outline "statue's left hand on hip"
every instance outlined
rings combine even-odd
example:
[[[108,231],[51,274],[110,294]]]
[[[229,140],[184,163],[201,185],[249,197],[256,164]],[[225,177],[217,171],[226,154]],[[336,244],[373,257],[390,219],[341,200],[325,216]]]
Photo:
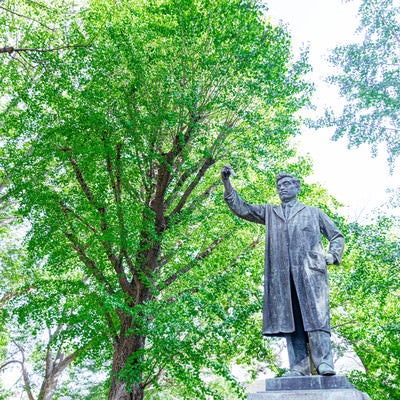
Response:
[[[326,255],[325,253],[325,260],[327,265],[335,264],[334,263],[334,257],[331,253],[327,253]]]

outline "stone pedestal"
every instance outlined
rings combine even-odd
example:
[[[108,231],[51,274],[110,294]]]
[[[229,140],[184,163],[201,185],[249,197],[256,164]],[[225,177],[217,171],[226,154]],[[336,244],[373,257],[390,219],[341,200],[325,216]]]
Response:
[[[248,400],[370,400],[368,395],[357,390],[353,387],[346,377],[342,376],[331,376],[327,377],[321,376],[307,376],[303,377],[285,377],[265,380],[265,391],[261,391],[248,394]]]

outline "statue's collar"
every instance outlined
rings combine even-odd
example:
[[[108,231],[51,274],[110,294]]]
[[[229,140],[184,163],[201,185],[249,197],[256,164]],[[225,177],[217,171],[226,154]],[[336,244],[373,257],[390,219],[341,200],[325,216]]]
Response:
[[[285,203],[282,202],[281,205],[283,208],[288,207],[293,207],[298,203],[297,199],[294,199],[289,202]]]

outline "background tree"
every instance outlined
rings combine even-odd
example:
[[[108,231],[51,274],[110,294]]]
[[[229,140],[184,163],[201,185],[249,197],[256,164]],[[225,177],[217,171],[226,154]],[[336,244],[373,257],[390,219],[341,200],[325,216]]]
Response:
[[[149,2],[127,1],[94,1],[80,9],[65,1],[62,9],[70,11],[57,21],[61,43],[90,43],[89,47],[53,45],[48,25],[54,18],[44,5],[39,21],[24,8],[33,30],[24,29],[24,49],[54,48],[58,51],[2,52],[6,56],[33,57],[35,74],[20,74],[22,59],[2,65],[4,102],[1,125],[2,133],[1,169],[11,182],[6,195],[18,202],[20,215],[29,221],[28,257],[23,269],[33,273],[25,288],[34,285],[34,290],[23,290],[7,304],[23,323],[34,319],[53,331],[61,326],[55,347],[66,354],[77,354],[76,364],[88,358],[109,368],[108,399],[143,399],[145,389],[156,388],[163,382],[173,382],[185,397],[205,398],[208,394],[218,398],[218,388],[206,383],[202,372],[210,371],[222,376],[239,391],[227,365],[239,355],[244,362],[255,356],[272,359],[270,349],[250,336],[259,334],[260,285],[262,272],[259,268],[261,228],[244,226],[242,221],[226,218],[218,170],[227,159],[237,167],[244,181],[248,181],[243,193],[272,196],[274,175],[284,167],[295,172],[307,167],[305,162],[289,164],[287,160],[295,154],[288,144],[288,138],[297,132],[299,124],[294,115],[307,101],[310,88],[300,77],[308,68],[303,59],[295,63],[291,58],[287,33],[267,23],[257,2],[228,0],[198,2],[169,0]],[[18,10],[3,15],[7,22],[2,27],[3,37],[12,37],[7,28]],[[244,262],[252,248],[257,258]]]
[[[399,19],[400,9],[397,1],[390,0],[363,0],[359,9],[360,23],[358,32],[362,40],[356,43],[336,47],[329,59],[332,64],[337,67],[339,72],[329,77],[328,81],[338,86],[341,94],[346,100],[346,104],[339,115],[335,115],[332,111],[328,111],[325,118],[319,123],[326,126],[335,126],[334,140],[346,135],[350,146],[358,146],[363,143],[368,143],[375,154],[380,143],[386,144],[388,159],[391,165],[400,153],[400,96],[398,83],[400,78],[400,28]]]
[[[376,222],[364,226],[356,223],[349,226],[346,244],[347,252],[343,266],[340,270],[332,272],[333,288],[332,298],[335,303],[333,314],[339,332],[355,350],[362,361],[366,371],[365,373],[355,372],[349,376],[359,389],[366,391],[374,399],[394,399],[399,397],[398,375],[399,353],[399,319],[397,314],[399,290],[398,241],[398,220],[392,216],[384,218],[378,218]],[[328,81],[338,86],[341,94],[347,101],[340,115],[335,115],[332,111],[328,111],[324,119],[318,122],[322,125],[335,127],[334,140],[346,135],[350,146],[358,146],[363,143],[369,144],[375,155],[380,144],[385,144],[387,150],[389,165],[393,165],[400,152],[399,89],[400,66],[399,3],[391,0],[376,1],[372,0],[363,0],[359,8],[360,24],[358,31],[362,40],[356,43],[335,48],[329,60],[339,69],[338,73],[329,77]],[[392,201],[396,201],[394,191]]]
[[[354,371],[349,376],[356,386],[370,395],[372,399],[397,399],[400,394],[400,379],[398,366],[400,359],[400,348],[399,344],[400,320],[398,313],[400,293],[399,279],[400,275],[399,255],[399,223],[394,218],[380,217],[376,222],[368,225],[350,224],[347,231],[346,253],[342,266],[338,269],[334,269],[331,274],[332,286],[332,302],[333,324],[337,332],[346,339],[362,362],[365,372]]]

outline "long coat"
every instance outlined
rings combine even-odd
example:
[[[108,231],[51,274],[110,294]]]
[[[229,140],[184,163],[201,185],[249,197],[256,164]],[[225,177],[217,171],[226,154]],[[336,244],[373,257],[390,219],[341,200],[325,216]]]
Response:
[[[329,295],[329,287],[324,248],[321,239],[321,234],[325,236],[329,242],[328,252],[334,256],[335,264],[340,263],[344,247],[344,239],[342,234],[327,215],[317,208],[306,206],[297,201],[293,203],[288,214],[285,219],[282,206],[273,206],[268,204],[258,205],[251,205],[242,200],[235,190],[225,194],[225,200],[233,213],[246,220],[266,225],[265,267],[264,274],[263,334],[267,336],[281,336],[295,331],[291,292],[291,276],[298,296],[305,332],[319,330],[330,332]]]

